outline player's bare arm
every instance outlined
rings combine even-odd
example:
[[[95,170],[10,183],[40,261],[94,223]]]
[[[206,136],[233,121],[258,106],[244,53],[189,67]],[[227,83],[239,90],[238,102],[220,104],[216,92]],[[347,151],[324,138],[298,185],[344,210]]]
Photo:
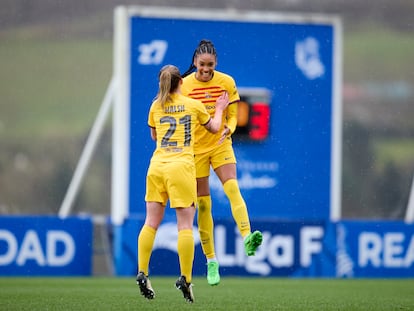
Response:
[[[221,126],[222,118],[222,114],[223,112],[227,107],[229,103],[229,96],[227,92],[225,92],[218,98],[217,99],[216,104],[216,108],[214,117],[210,119],[210,121],[205,125],[206,129],[213,133],[217,133],[219,130]]]

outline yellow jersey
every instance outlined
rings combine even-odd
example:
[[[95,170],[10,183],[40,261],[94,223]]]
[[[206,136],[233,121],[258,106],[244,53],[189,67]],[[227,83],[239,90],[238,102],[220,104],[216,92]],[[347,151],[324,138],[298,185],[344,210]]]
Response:
[[[181,93],[186,96],[199,100],[203,103],[211,117],[213,117],[215,113],[216,103],[217,98],[225,91],[227,91],[229,95],[229,102],[231,103],[238,102],[240,99],[234,79],[229,75],[215,70],[213,77],[209,82],[204,82],[197,80],[194,72],[183,79],[183,83],[181,87]],[[228,125],[229,119],[229,107],[223,112],[222,123],[219,131],[215,134],[210,132],[201,126],[197,126],[195,135],[196,139],[194,149],[195,154],[205,153],[210,151],[217,147],[225,124]],[[231,138],[225,140],[224,144],[227,143],[231,144]],[[232,133],[235,127],[235,122],[232,122],[234,125],[230,127]],[[231,118],[238,118],[234,114]]]
[[[174,92],[171,96],[172,100],[166,103],[164,107],[156,100],[151,105],[148,117],[148,125],[156,130],[157,139],[156,140],[156,148],[151,159],[152,162],[156,161],[161,162],[183,162],[194,163],[194,153],[195,131],[196,127],[207,124],[211,119],[210,115],[206,110],[204,106],[201,102]]]

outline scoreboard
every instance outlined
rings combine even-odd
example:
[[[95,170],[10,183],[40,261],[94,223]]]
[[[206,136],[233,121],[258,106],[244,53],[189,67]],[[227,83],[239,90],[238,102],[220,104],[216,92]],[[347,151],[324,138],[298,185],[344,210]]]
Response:
[[[240,140],[261,141],[269,137],[271,111],[270,110],[270,91],[266,89],[239,89],[240,99],[238,106],[237,125],[235,133],[232,136],[234,141]]]
[[[144,200],[146,171],[155,145],[150,137],[147,119],[149,107],[158,90],[157,76],[161,67],[167,64],[175,64],[183,73],[190,66],[195,48],[201,39],[209,39],[214,43],[218,56],[217,70],[230,74],[235,79],[241,98],[238,104],[238,126],[232,138],[237,161],[237,172],[240,188],[252,218],[303,220],[326,220],[338,218],[340,211],[340,155],[341,135],[340,131],[341,35],[339,20],[335,16],[299,15],[280,14],[273,12],[243,12],[220,10],[200,10],[133,6],[129,7],[118,7],[115,12],[114,76],[116,83],[116,100],[114,114],[113,186],[112,221],[120,225],[128,216],[145,214],[145,204]],[[231,218],[230,206],[219,181],[212,170],[210,178],[210,184],[214,216],[218,218]],[[166,217],[175,216],[168,208]]]

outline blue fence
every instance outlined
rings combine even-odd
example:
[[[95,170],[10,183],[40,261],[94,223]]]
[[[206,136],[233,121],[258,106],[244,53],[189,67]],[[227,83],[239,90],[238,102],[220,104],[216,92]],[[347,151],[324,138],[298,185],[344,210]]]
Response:
[[[335,277],[344,278],[387,277],[410,278],[414,277],[414,225],[391,221],[376,222],[364,221],[344,221],[336,223],[321,221],[302,221],[252,220],[252,228],[261,230],[264,235],[263,243],[253,258],[245,256],[242,240],[232,219],[219,219],[215,225],[216,253],[220,263],[222,276],[239,275],[243,276],[284,277]],[[93,250],[92,221],[88,218],[70,218],[63,220],[56,217],[0,217],[0,276],[48,276],[91,275]],[[177,249],[177,232],[175,222],[167,220],[159,227],[150,266],[150,275],[167,275],[176,276],[179,272]],[[143,217],[130,217],[123,226],[115,227],[118,232],[112,236],[121,240],[113,244],[119,248],[113,253],[123,255],[115,257],[116,275],[131,276],[136,274],[137,252],[137,234],[143,223]],[[206,269],[196,226],[194,229],[196,248],[193,275],[204,276]]]
[[[51,276],[64,275],[91,275],[92,267],[92,221],[88,218],[70,218],[63,220],[56,217],[43,217],[27,216],[25,217],[0,217],[0,275],[30,276],[45,275]]]
[[[264,235],[263,243],[254,257],[247,257],[244,253],[243,242],[232,219],[220,220],[215,222],[216,253],[223,275],[295,277],[414,277],[414,225],[407,225],[402,222],[343,222],[333,223],[322,221],[252,221],[252,228],[261,230]],[[177,250],[177,231],[175,222],[166,221],[159,228],[150,265],[150,275],[177,275],[179,271]],[[123,253],[115,262],[118,275],[136,275],[137,242],[136,238],[139,230],[143,223],[143,218],[129,218],[117,233],[122,237],[121,248],[115,253]],[[206,269],[196,226],[194,228],[196,247],[193,275],[205,275]]]

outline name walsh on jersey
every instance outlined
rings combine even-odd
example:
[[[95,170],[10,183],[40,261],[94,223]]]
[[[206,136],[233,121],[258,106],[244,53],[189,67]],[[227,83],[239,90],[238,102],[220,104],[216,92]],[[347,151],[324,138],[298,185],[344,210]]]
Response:
[[[181,112],[185,111],[185,106],[183,105],[171,105],[166,107],[165,106],[164,112],[167,113],[174,113]]]

